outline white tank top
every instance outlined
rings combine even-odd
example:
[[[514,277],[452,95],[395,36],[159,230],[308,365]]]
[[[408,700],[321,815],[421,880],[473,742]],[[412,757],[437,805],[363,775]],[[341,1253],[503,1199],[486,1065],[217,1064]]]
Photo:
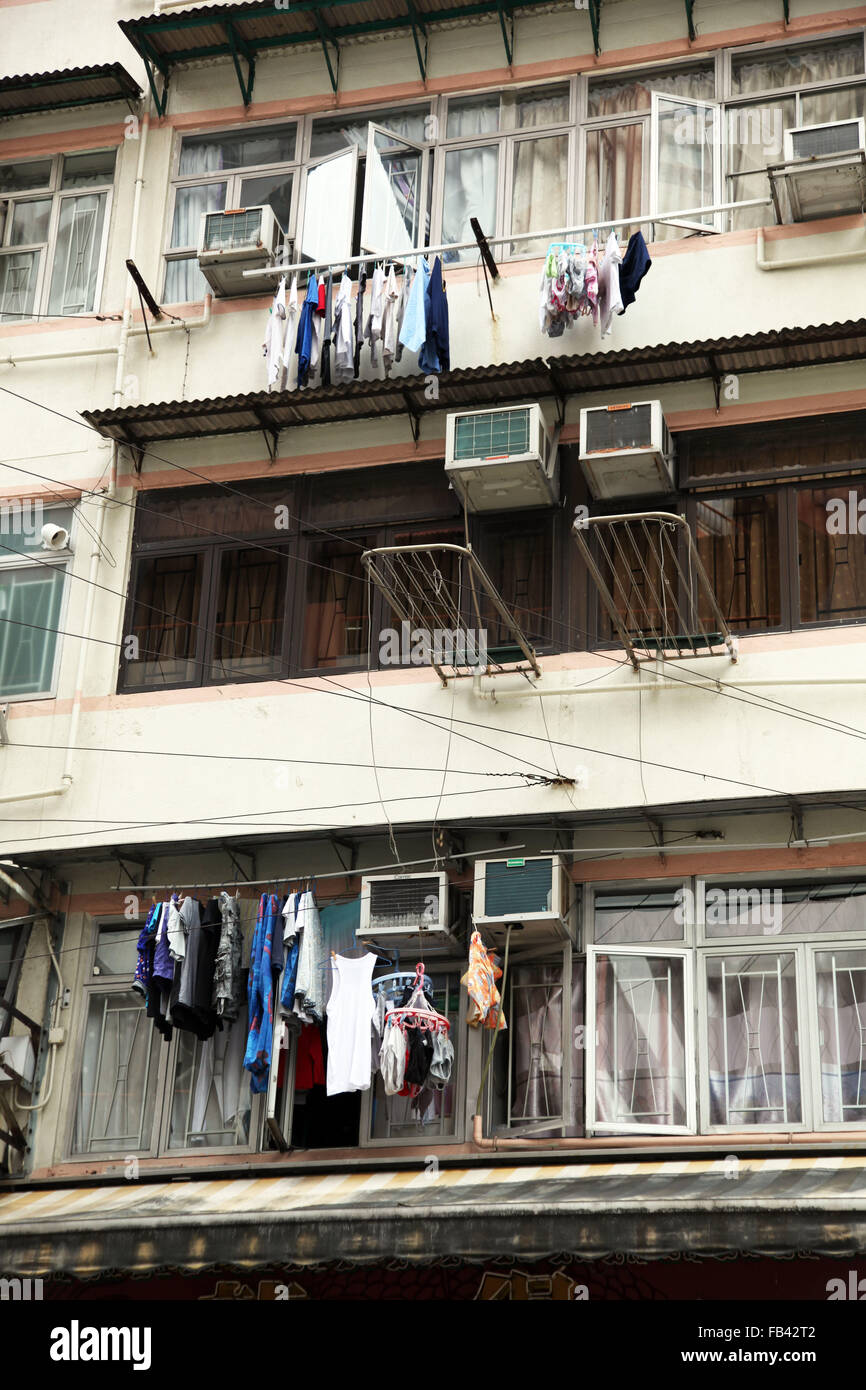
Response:
[[[331,1095],[368,1089],[371,1082],[371,1030],[375,1009],[372,987],[372,973],[378,957],[368,953],[357,959],[340,956],[332,957],[333,975],[331,992],[327,1008],[327,1034],[328,1050],[327,1073],[327,1095]]]

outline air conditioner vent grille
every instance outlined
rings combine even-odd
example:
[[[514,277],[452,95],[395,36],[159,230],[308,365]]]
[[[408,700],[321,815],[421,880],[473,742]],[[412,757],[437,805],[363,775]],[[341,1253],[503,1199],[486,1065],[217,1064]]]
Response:
[[[522,866],[509,865],[506,861],[488,863],[485,867],[485,883],[484,910],[485,916],[496,917],[518,916],[522,913],[542,913],[550,910],[553,882],[553,861],[548,859],[526,861]]]
[[[262,233],[262,208],[256,208],[230,213],[216,213],[207,215],[203,249],[209,251],[232,250],[247,246],[255,246],[260,242]]]
[[[798,159],[830,156],[855,152],[860,148],[860,133],[859,121],[797,130],[792,135],[792,148],[794,157]]]
[[[438,876],[414,877],[403,881],[392,879],[378,881],[370,880],[368,884],[370,895],[370,929],[398,928],[408,930],[423,930],[439,925],[439,906],[440,880]]]
[[[586,442],[586,452],[615,451],[632,448],[650,448],[652,440],[652,407],[648,403],[615,410],[593,410],[588,412]]]
[[[505,455],[518,455],[528,453],[530,445],[530,409],[512,409],[488,413],[460,415],[456,420],[454,443],[454,460],[495,457]]]

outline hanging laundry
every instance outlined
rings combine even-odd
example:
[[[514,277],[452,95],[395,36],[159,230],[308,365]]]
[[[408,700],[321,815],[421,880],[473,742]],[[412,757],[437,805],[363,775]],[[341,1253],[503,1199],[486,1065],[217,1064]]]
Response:
[[[199,1057],[192,1115],[191,1137],[203,1143],[209,1130],[237,1129],[243,1138],[241,1123],[247,1110],[242,1097],[245,1006],[237,1023],[217,1033],[202,1044]],[[212,1094],[216,1102],[216,1114],[209,1126],[208,1111]]]
[[[610,334],[613,315],[622,311],[623,305],[620,292],[619,269],[622,262],[618,239],[615,232],[611,232],[605,250],[605,254],[598,275],[598,303],[602,339]]]
[[[619,273],[622,307],[619,311],[622,315],[635,300],[639,286],[651,267],[652,262],[642,233],[638,230],[630,237]]]
[[[324,336],[325,302],[325,281],[322,277],[318,283],[318,296],[317,303],[312,316],[312,327],[310,361],[310,370],[309,374],[311,378],[318,376],[320,369]]]
[[[398,311],[400,300],[400,293],[393,265],[391,265],[385,282],[382,327],[382,357],[386,375],[390,372],[397,351]]]
[[[298,360],[298,387],[306,387],[310,368],[314,326],[314,316],[318,306],[318,283],[315,275],[311,273],[309,278],[306,295],[300,314],[295,349]]]
[[[402,327],[414,277],[414,273],[408,265],[404,271],[402,287],[397,309],[396,322],[396,331],[397,339],[394,359],[397,363],[401,360],[404,346],[401,340]]]
[[[319,1025],[313,1024],[304,1027],[298,1040],[295,1067],[295,1092],[309,1091],[316,1085],[324,1086],[326,1081],[325,1064]]]
[[[373,953],[367,953],[356,959],[334,954],[332,958],[332,984],[327,1006],[327,1095],[333,1095],[369,1089],[371,1080],[371,1028],[376,1012],[376,1005],[371,992],[372,973],[377,960]]]
[[[168,944],[171,956],[174,961],[182,961],[185,954],[185,938],[183,926],[180,917],[179,902],[176,894],[174,894],[169,905],[169,914],[167,930]]]
[[[295,993],[301,942],[299,921],[296,910],[301,898],[301,894],[289,894],[283,906],[282,915],[284,924],[283,935],[285,958],[280,1003],[282,1012],[293,1015]]]
[[[237,1018],[242,1006],[241,983],[241,967],[243,939],[240,922],[239,895],[231,896],[223,890],[218,899],[221,918],[221,933],[215,961],[214,986],[212,1003],[218,1017],[230,1022]]]
[[[420,265],[414,277],[399,337],[400,343],[411,351],[418,353],[425,342],[427,336],[426,317],[426,290],[431,274],[431,269],[426,258],[422,258]]]
[[[357,379],[360,374],[360,359],[362,346],[364,338],[364,299],[367,277],[366,264],[362,263],[359,269],[358,288],[356,300],[355,329],[354,364],[353,376]]]
[[[297,384],[297,373],[292,371],[292,363],[294,359],[294,347],[296,343],[299,313],[298,286],[298,277],[296,272],[292,278],[287,297],[286,312],[286,323],[282,354],[283,370],[280,384],[285,388],[290,389]]]
[[[333,278],[332,274],[329,270],[325,284],[325,304],[323,326],[323,336],[321,354],[321,386],[327,386],[331,384],[331,366],[330,355],[333,326],[332,313],[332,300]]]
[[[286,324],[286,280],[283,276],[280,281],[269,312],[263,345],[263,354],[266,358],[267,370],[267,384],[269,389],[277,384],[283,365],[284,344]]]
[[[213,990],[216,958],[222,927],[222,917],[216,898],[209,900],[205,908],[195,899],[188,896],[181,902],[180,915],[186,938],[186,946],[176,999],[171,1002],[171,1020],[174,1025],[193,1032],[201,1041],[212,1036],[216,1028],[216,1011],[213,1005]]]
[[[263,894],[260,900],[251,952],[248,986],[248,1006],[249,1030],[243,1065],[251,1074],[250,1088],[253,1093],[263,1092],[267,1086],[273,1040],[273,1021],[274,977],[272,965],[273,937],[279,918],[279,904],[274,896]]]
[[[380,1072],[386,1096],[398,1095],[404,1084],[407,1048],[406,1040],[402,1030],[396,1021],[386,1022],[386,1032],[380,1055]]]
[[[471,934],[469,952],[469,968],[460,981],[467,989],[470,1001],[466,1022],[472,1027],[482,1026],[500,1031],[506,1028],[506,1021],[500,1009],[500,994],[495,981],[502,977],[502,971],[495,963],[492,953],[485,948],[480,933],[476,930]]]
[[[443,1091],[450,1082],[454,1059],[454,1048],[450,1038],[441,1031],[437,1030],[433,1036],[434,1049],[429,1071],[428,1086],[433,1089]]]
[[[385,276],[383,267],[377,265],[374,269],[371,287],[370,309],[365,328],[364,335],[365,341],[370,344],[372,366],[378,366],[377,346],[382,336],[384,305]]]
[[[343,385],[354,378],[354,333],[352,319],[352,283],[348,275],[344,272],[341,279],[334,309],[334,353],[333,382]]]
[[[324,1022],[328,989],[328,957],[314,894],[308,890],[302,896],[298,910],[299,926],[302,934],[295,995],[296,1010],[315,1022]]]
[[[162,906],[153,902],[137,942],[137,959],[132,987],[133,991],[141,995],[146,1001],[152,972],[155,937]]]
[[[448,370],[450,353],[448,307],[442,277],[442,267],[440,258],[436,256],[424,293],[424,303],[426,334],[425,341],[418,355],[418,365],[420,370],[426,373],[437,373]]]
[[[432,1034],[429,1030],[420,1026],[408,1029],[408,1043],[406,1063],[404,1074],[404,1086],[399,1094],[417,1095],[427,1083],[434,1050],[434,1044]]]

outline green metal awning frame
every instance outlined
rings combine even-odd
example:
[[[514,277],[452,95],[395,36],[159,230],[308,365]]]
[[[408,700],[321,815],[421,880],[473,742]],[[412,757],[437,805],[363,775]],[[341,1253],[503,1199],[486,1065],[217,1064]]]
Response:
[[[120,101],[136,103],[141,99],[142,91],[138,84],[120,63],[113,63],[34,74],[23,74],[0,79],[0,118]]]
[[[457,0],[443,8],[436,8],[431,0],[385,0],[374,5],[364,0],[295,0],[281,6],[266,0],[251,0],[247,3],[212,5],[119,21],[119,27],[141,57],[158,115],[165,115],[171,72],[183,63],[222,57],[231,59],[245,107],[251,105],[258,57],[304,44],[317,44],[322,50],[333,92],[338,91],[341,42],[358,36],[405,32],[412,35],[420,77],[426,82],[429,27],[487,16],[498,18],[507,65],[514,65],[514,13],[549,5],[549,0]],[[601,0],[586,0],[596,55],[600,54],[599,27]],[[357,13],[369,9],[370,18],[358,21]],[[351,13],[352,22],[340,22],[344,13]]]

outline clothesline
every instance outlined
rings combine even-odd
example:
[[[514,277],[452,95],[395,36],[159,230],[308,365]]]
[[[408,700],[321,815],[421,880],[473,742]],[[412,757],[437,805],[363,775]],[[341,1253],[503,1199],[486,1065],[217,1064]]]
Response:
[[[213,882],[195,882],[191,885],[194,890],[232,887],[236,889],[262,887],[288,881],[292,882],[312,877],[317,883],[331,879],[390,872],[397,874],[420,865],[435,864],[448,859],[469,859],[500,854],[502,847],[498,846],[478,851],[461,853],[456,855],[441,855],[436,858],[430,858],[345,870],[312,875],[304,874],[288,880],[283,875],[271,876],[262,879],[234,881],[225,877]],[[171,883],[156,885],[146,884],[138,886],[141,892],[174,891],[178,885],[178,879]],[[113,891],[118,892],[137,885],[117,885]],[[525,845],[508,846],[509,852],[525,849]]]
[[[623,226],[640,226],[696,218],[726,211],[772,205],[772,199],[767,197],[721,203],[706,207],[689,208],[665,213],[597,220],[579,226],[570,224],[559,228],[498,236],[486,236],[489,245],[503,245],[537,240],[563,238],[577,234],[585,234]],[[243,271],[244,278],[277,278],[296,272],[313,272],[379,262],[399,263],[409,260],[461,251],[478,249],[478,243],[474,240],[388,253],[370,252],[363,255],[319,261],[303,261],[284,266],[278,265]]]

